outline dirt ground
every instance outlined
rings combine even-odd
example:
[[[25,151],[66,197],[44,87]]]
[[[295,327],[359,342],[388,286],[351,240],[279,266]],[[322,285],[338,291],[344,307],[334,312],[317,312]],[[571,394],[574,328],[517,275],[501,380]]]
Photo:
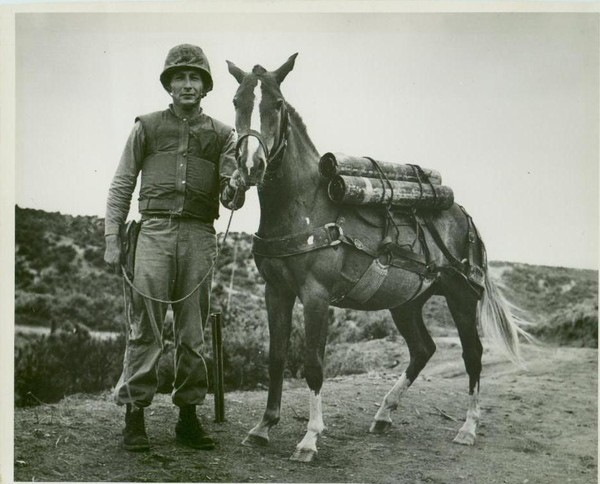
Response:
[[[206,425],[220,443],[213,452],[196,451],[173,444],[176,413],[167,395],[157,395],[146,422],[153,449],[146,453],[127,453],[119,447],[124,411],[113,404],[109,394],[72,396],[55,405],[15,410],[14,477],[16,481],[285,482],[462,483],[597,483],[597,363],[597,351],[592,349],[523,347],[528,369],[519,369],[486,349],[481,390],[482,419],[476,444],[471,448],[451,443],[463,421],[467,406],[467,379],[462,365],[461,350],[455,339],[447,338],[438,342],[438,351],[396,410],[393,427],[386,435],[373,435],[366,432],[380,402],[404,367],[406,355],[402,355],[402,363],[389,371],[328,379],[323,390],[323,406],[326,429],[319,442],[319,455],[309,465],[288,460],[304,432],[308,415],[308,391],[302,381],[286,381],[280,424],[272,430],[270,447],[260,449],[239,445],[249,429],[260,419],[266,402],[266,391],[226,393],[226,423],[214,424],[211,396],[204,407]]]

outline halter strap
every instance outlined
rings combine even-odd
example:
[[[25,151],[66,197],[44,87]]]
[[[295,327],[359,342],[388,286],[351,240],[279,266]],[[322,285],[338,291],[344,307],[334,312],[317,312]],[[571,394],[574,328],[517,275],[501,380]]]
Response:
[[[266,145],[263,140],[261,133],[255,130],[250,129],[239,136],[236,146],[236,160],[239,159],[239,154],[241,147],[242,141],[247,138],[253,137],[256,138],[260,145],[264,151],[267,159],[268,159],[269,155],[269,151]]]
[[[270,166],[281,159],[287,145],[287,133],[289,122],[289,115],[284,103],[282,107],[282,120],[279,131],[278,144],[274,151],[270,152],[265,142],[261,133],[253,129],[245,131],[239,135],[235,150],[236,160],[239,168],[240,153],[242,142],[247,138],[252,137],[256,138],[265,154],[266,162],[266,167],[265,171],[269,170]]]

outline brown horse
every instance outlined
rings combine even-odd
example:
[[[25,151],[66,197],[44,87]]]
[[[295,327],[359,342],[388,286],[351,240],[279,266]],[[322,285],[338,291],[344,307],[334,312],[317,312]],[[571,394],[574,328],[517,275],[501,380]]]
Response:
[[[279,422],[284,369],[290,336],[293,306],[297,297],[303,304],[306,344],[304,371],[310,391],[310,416],[306,433],[291,459],[308,462],[317,454],[316,442],[324,427],[321,408],[324,357],[330,305],[365,310],[389,309],[396,326],[406,341],[410,354],[409,365],[384,398],[370,428],[371,432],[382,433],[391,427],[391,411],[396,409],[402,394],[414,381],[434,352],[436,347],[423,322],[422,306],[434,294],[444,295],[458,330],[469,380],[470,401],[465,422],[454,441],[461,444],[473,445],[480,414],[478,400],[482,353],[477,324],[507,351],[511,359],[518,361],[518,334],[527,334],[519,327],[509,307],[488,276],[483,245],[468,215],[458,204],[445,211],[425,213],[406,211],[391,218],[383,215],[382,207],[356,209],[331,203],[327,194],[327,182],[318,172],[319,154],[310,139],[299,115],[284,99],[279,86],[293,68],[296,54],[272,73],[257,65],[248,73],[228,61],[229,71],[240,84],[234,98],[238,136],[238,155],[239,172],[247,185],[257,185],[261,209],[260,222],[253,249],[258,270],[266,282],[265,295],[270,336],[269,387],[266,409],[261,420],[249,433],[243,443],[249,445],[266,445],[269,441],[269,429]],[[395,250],[373,253],[373,241],[380,241],[392,232]],[[468,276],[469,262],[480,267],[480,288]],[[391,224],[393,231],[384,229]]]

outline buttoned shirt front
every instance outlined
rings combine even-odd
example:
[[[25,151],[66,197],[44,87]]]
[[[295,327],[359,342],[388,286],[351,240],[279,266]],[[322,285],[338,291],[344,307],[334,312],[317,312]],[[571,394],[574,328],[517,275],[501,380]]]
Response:
[[[207,206],[206,210],[216,212],[212,206],[208,207],[207,194],[216,194],[214,203],[218,203],[218,195],[220,190],[222,202],[227,205],[231,202],[231,192],[227,188],[229,179],[236,167],[235,156],[236,135],[234,130],[206,115],[200,110],[193,117],[177,117],[171,105],[169,110],[138,117],[127,142],[109,191],[105,225],[105,235],[118,233],[120,224],[124,223],[130,208],[131,198],[141,171],[140,210],[143,214],[167,214],[171,216],[186,216],[200,218],[210,221],[218,215],[214,213],[198,213],[198,206]],[[238,207],[244,202],[237,195]]]

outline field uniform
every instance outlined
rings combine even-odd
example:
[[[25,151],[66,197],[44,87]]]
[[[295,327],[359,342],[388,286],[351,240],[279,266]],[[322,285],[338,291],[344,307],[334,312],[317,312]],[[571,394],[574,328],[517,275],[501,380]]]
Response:
[[[235,168],[234,152],[236,137],[233,130],[200,112],[193,119],[181,119],[170,109],[138,118],[127,143],[109,192],[105,234],[118,233],[120,224],[124,223],[138,175],[141,171],[139,206],[142,221],[136,252],[134,283],[141,293],[163,300],[177,300],[190,293],[210,270],[216,251],[216,244],[213,220],[218,216],[219,188],[227,195],[227,180]],[[133,290],[132,310],[129,315],[130,333],[124,361],[124,370],[114,392],[118,404],[131,403],[144,407],[151,403],[157,384],[156,366],[162,350],[162,342],[156,340],[153,325],[162,333],[167,304],[146,299]],[[202,357],[203,325],[208,319],[210,274],[196,293],[184,301],[173,306],[176,361],[173,400],[176,405],[201,403],[206,392],[207,380],[205,365]],[[225,196],[224,203],[230,202]]]
[[[209,314],[209,292],[212,279],[212,266],[216,252],[216,238],[213,223],[219,212],[219,198],[226,207],[237,208],[245,202],[243,190],[234,197],[235,191],[228,182],[236,167],[235,158],[236,135],[233,129],[203,113],[199,106],[188,115],[170,105],[168,109],[137,117],[109,190],[106,215],[105,236],[118,235],[120,226],[125,223],[138,177],[141,173],[139,208],[142,218],[135,254],[134,289],[128,313],[129,335],[124,358],[123,372],[115,388],[115,399],[118,404],[127,404],[126,429],[130,411],[150,406],[157,387],[157,364],[163,349],[162,334],[168,304],[151,299],[178,300],[190,294],[199,283],[198,290],[181,302],[173,304],[175,351],[175,377],[172,400],[181,409],[191,409],[203,402],[207,390],[208,376],[202,353],[204,340],[203,330]],[[200,48],[183,44],[170,50],[161,78],[164,88],[169,90],[170,74],[175,68],[188,69],[192,67],[203,74],[203,86],[208,91],[213,87],[208,63]],[[127,450],[147,450],[147,438],[144,431],[145,444]]]

